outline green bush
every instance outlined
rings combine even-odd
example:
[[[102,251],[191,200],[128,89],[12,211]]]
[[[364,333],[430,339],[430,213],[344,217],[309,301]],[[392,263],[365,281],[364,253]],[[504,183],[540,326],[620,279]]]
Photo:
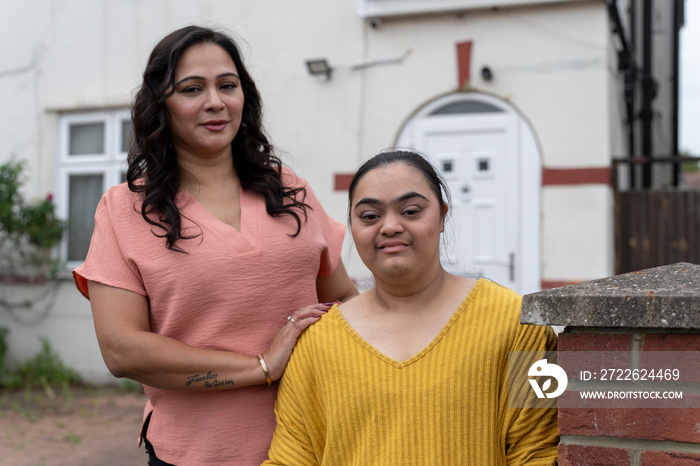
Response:
[[[58,354],[53,351],[48,340],[42,337],[42,350],[33,358],[20,365],[17,369],[17,373],[22,379],[25,388],[30,388],[65,387],[80,382],[79,376],[71,369],[65,366],[61,360]]]
[[[17,376],[5,366],[5,359],[7,352],[8,345],[7,342],[7,334],[9,333],[9,329],[5,327],[0,327],[0,390],[4,387],[15,386],[17,385]]]
[[[12,390],[23,388],[28,390],[42,388],[48,395],[53,396],[53,389],[59,388],[64,390],[73,385],[82,383],[79,374],[64,365],[58,354],[54,352],[48,340],[42,337],[42,349],[35,357],[20,364],[13,369],[7,367],[4,359],[6,355],[8,328],[0,328],[0,389],[8,389]]]
[[[23,175],[26,162],[11,160],[0,166],[0,251],[3,257],[2,264],[5,273],[12,273],[28,266],[49,266],[55,273],[58,267],[58,262],[49,258],[47,252],[61,241],[66,224],[56,216],[52,195],[43,200],[31,202],[26,201],[21,192],[21,188],[25,181]]]

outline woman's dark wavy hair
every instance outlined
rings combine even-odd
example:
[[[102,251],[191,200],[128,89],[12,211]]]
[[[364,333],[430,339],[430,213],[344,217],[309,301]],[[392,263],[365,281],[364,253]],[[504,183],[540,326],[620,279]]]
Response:
[[[362,164],[353,177],[350,184],[348,192],[348,222],[350,223],[352,204],[351,204],[354,193],[358,183],[366,174],[375,169],[392,164],[403,164],[415,169],[422,175],[437,198],[440,206],[451,204],[451,198],[449,189],[446,182],[439,173],[429,161],[419,153],[407,150],[386,150],[374,156]],[[445,218],[445,210],[442,211],[443,221]]]
[[[267,213],[272,216],[291,215],[297,224],[297,230],[292,236],[298,236],[302,226],[301,214],[306,219],[306,209],[311,207],[305,203],[306,192],[304,187],[284,187],[281,177],[282,162],[276,155],[264,132],[262,125],[262,103],[260,95],[242,60],[240,52],[233,40],[225,34],[200,26],[188,26],[175,31],[164,37],[153,49],[144,72],[142,85],[136,96],[132,109],[133,139],[128,156],[127,182],[130,190],[144,195],[141,212],[145,221],[165,231],[162,235],[155,234],[165,238],[167,249],[183,252],[175,243],[180,239],[190,239],[196,237],[183,234],[181,214],[174,200],[182,182],[173,146],[166,100],[173,95],[175,86],[175,70],[181,56],[191,46],[203,43],[212,43],[220,46],[230,55],[237,69],[244,97],[241,126],[232,143],[233,161],[243,189],[260,193],[264,196]]]

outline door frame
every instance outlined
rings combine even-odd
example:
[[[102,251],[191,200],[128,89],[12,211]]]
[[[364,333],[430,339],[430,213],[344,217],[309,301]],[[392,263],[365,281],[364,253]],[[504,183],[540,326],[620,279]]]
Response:
[[[523,294],[541,291],[541,181],[542,163],[541,151],[537,142],[536,136],[529,123],[519,111],[509,103],[497,97],[478,92],[468,91],[440,96],[422,105],[404,122],[397,135],[395,143],[396,148],[411,148],[421,152],[421,148],[415,146],[414,138],[416,122],[433,119],[447,122],[452,119],[447,114],[431,117],[431,113],[449,104],[466,101],[480,102],[500,109],[502,113],[483,113],[471,114],[475,125],[483,125],[483,118],[490,115],[512,116],[516,122],[516,137],[515,158],[519,167],[519,173],[516,198],[518,199],[516,224],[519,232],[516,254],[517,259],[515,267],[518,285],[516,291]],[[458,114],[453,118],[468,121],[469,114]]]

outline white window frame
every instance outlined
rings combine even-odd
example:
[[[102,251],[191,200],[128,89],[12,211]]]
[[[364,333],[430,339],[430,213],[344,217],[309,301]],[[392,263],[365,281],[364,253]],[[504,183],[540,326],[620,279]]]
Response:
[[[72,175],[103,175],[102,195],[110,187],[121,183],[122,175],[127,169],[127,152],[121,151],[122,139],[122,120],[130,120],[130,113],[128,109],[120,109],[111,111],[101,111],[81,113],[68,113],[59,115],[58,128],[57,175],[55,197],[56,210],[58,217],[68,221],[70,200],[69,195],[69,180]],[[103,152],[94,154],[76,155],[69,155],[69,148],[70,140],[69,129],[72,124],[90,123],[101,122],[105,124],[105,132]],[[69,232],[66,232],[59,248],[60,257],[64,260],[67,269],[71,270],[79,265],[84,261],[68,260],[68,238]]]
[[[458,12],[476,9],[554,3],[572,2],[582,0],[358,0],[358,13],[361,18],[380,18],[396,16]]]

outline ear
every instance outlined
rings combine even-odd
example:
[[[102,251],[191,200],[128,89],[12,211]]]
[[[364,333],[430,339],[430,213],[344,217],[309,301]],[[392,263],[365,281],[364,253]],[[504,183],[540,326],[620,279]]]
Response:
[[[444,232],[444,226],[446,217],[449,210],[449,206],[447,203],[443,203],[442,207],[443,213],[442,211],[442,216],[441,232]]]

